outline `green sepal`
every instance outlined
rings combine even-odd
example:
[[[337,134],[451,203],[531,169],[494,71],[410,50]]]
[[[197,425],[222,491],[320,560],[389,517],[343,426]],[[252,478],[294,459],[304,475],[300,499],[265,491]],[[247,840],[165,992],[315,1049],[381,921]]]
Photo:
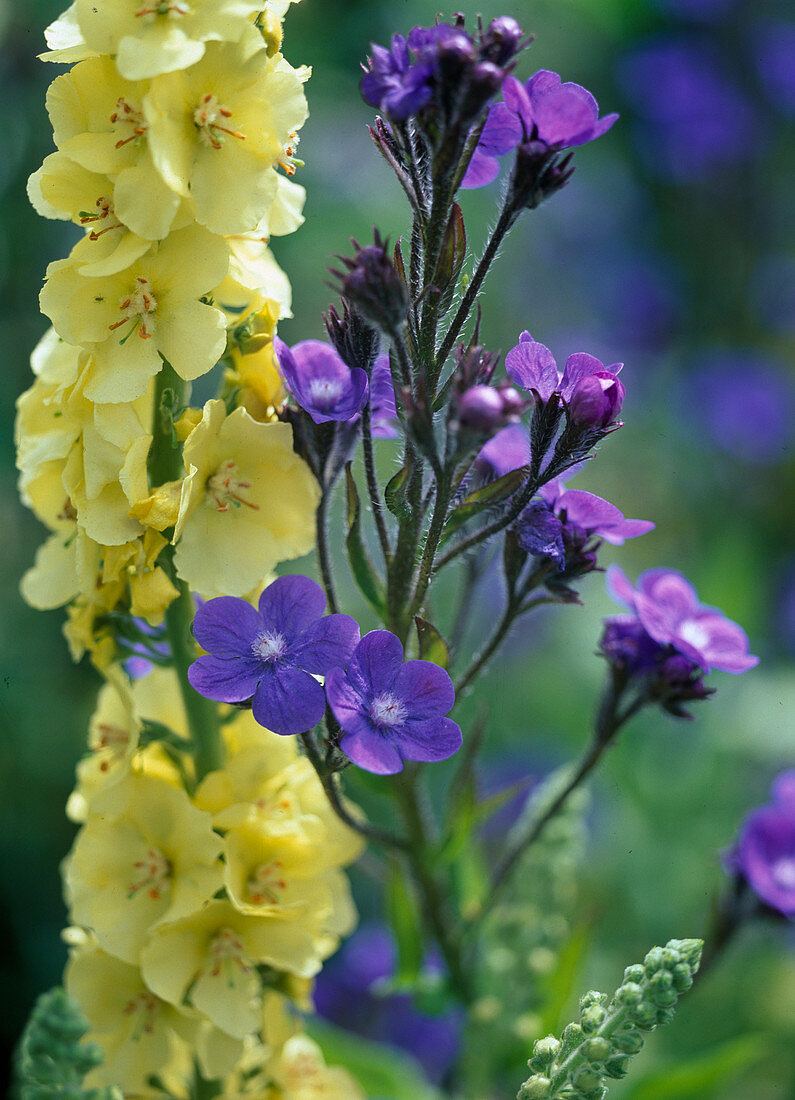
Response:
[[[361,529],[361,510],[358,492],[351,470],[351,462],[345,465],[346,493],[346,517],[347,529],[346,546],[351,572],[360,590],[379,616],[383,618],[385,611],[385,597],[383,584],[375,569],[365,546]]]
[[[386,506],[395,517],[402,521],[407,521],[411,519],[412,511],[407,499],[407,491],[410,478],[410,463],[399,470],[390,480],[385,487],[384,495]]]
[[[450,656],[448,647],[438,630],[429,622],[416,615],[414,620],[417,632],[420,659],[428,661],[447,670]]]
[[[528,470],[524,467],[518,470],[512,471],[487,485],[480,488],[469,494],[451,513],[445,524],[441,541],[442,545],[462,526],[472,518],[482,511],[505,500],[520,488],[527,476]]]
[[[444,236],[435,279],[441,290],[439,301],[439,312],[442,317],[450,308],[465,259],[467,242],[465,225],[461,208],[457,203],[453,203]]]

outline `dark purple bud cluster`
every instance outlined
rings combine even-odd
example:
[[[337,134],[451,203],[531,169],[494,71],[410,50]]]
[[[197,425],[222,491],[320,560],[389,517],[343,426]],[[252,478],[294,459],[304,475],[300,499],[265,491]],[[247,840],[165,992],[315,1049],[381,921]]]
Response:
[[[362,247],[355,239],[351,239],[355,252],[354,258],[338,257],[346,269],[343,273],[332,269],[331,274],[339,280],[341,296],[368,321],[378,329],[388,335],[394,335],[404,323],[408,306],[406,286],[388,253],[386,244],[376,228],[374,235],[374,244]]]
[[[380,334],[362,315],[356,308],[351,306],[347,301],[342,301],[342,317],[333,305],[322,316],[330,340],[338,354],[349,367],[363,369],[369,376],[378,355],[380,343]]]

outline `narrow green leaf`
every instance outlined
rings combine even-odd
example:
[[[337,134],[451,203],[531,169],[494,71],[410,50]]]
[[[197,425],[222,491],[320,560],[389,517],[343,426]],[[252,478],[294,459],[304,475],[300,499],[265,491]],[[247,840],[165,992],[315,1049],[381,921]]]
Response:
[[[485,509],[503,501],[517,491],[527,476],[527,467],[512,471],[502,477],[470,494],[453,511],[446,522],[442,539],[442,543],[449,539],[463,524]]]
[[[346,488],[346,516],[348,531],[346,542],[347,553],[352,574],[360,590],[380,617],[384,614],[385,600],[382,582],[376,571],[365,546],[361,529],[361,511],[358,493],[349,462],[345,466]]]
[[[418,977],[423,963],[423,931],[415,899],[407,887],[405,878],[399,866],[393,863],[387,880],[386,901],[390,925],[395,936],[397,948],[397,958],[396,979],[402,984],[413,984]]]
[[[641,1080],[630,1094],[629,1100],[687,1100],[701,1100],[709,1090],[729,1082],[741,1072],[766,1055],[770,1044],[764,1035],[746,1035],[722,1044],[702,1057],[652,1072]]]
[[[450,655],[447,645],[437,629],[429,622],[416,615],[414,622],[417,630],[419,649],[419,659],[429,661],[447,670]]]
[[[328,1064],[346,1067],[359,1083],[369,1100],[440,1100],[439,1094],[425,1078],[420,1066],[410,1055],[387,1045],[371,1041],[344,1031],[315,1016],[307,1020],[307,1033],[321,1046]]]

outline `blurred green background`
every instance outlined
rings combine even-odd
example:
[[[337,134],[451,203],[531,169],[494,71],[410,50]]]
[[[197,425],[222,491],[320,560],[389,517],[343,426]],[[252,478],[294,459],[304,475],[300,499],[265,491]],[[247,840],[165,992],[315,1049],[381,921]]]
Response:
[[[792,182],[795,159],[795,20],[787,0],[530,0],[490,10],[469,2],[456,5],[469,16],[511,14],[538,37],[521,62],[520,76],[548,67],[592,89],[603,109],[623,116],[608,136],[576,153],[576,177],[561,195],[519,224],[485,293],[483,335],[489,346],[508,350],[526,327],[562,360],[572,351],[587,350],[608,362],[625,361],[625,427],[608,441],[576,484],[611,499],[629,516],[655,520],[655,533],[603,554],[631,574],[658,564],[683,570],[704,599],[744,625],[763,663],[743,679],[714,673],[718,694],[687,724],[652,714],[627,730],[596,781],[582,909],[593,947],[578,988],[614,988],[622,968],[659,940],[701,934],[722,875],[719,857],[746,811],[766,799],[771,777],[794,762],[795,553],[792,546],[795,283]],[[71,666],[60,633],[62,612],[36,613],[22,605],[16,586],[45,533],[16,500],[12,440],[13,402],[31,382],[27,355],[47,325],[36,308],[44,268],[70,249],[70,227],[38,218],[27,204],[24,181],[52,148],[43,95],[57,68],[36,62],[44,27],[61,8],[51,0],[2,1],[0,79],[9,114],[1,134],[0,322],[6,365],[0,376],[0,504],[3,514],[0,634],[0,842],[4,1053],[8,1054],[37,993],[57,982],[64,959],[58,866],[74,834],[63,813],[97,685],[90,668]],[[414,0],[304,0],[287,17],[285,53],[294,64],[312,64],[311,117],[301,136],[307,225],[274,249],[293,281],[295,317],[279,330],[288,342],[322,335],[320,312],[330,300],[324,267],[352,236],[365,240],[374,224],[393,238],[407,229],[401,193],[372,149],[366,129],[371,113],[358,97],[359,64],[371,43],[432,19],[436,6]],[[629,1079],[610,1091],[626,1100],[791,1100],[795,1093],[795,974],[793,929],[767,924],[744,932],[711,977],[682,1003],[676,1023],[652,1039]],[[603,669],[593,655],[602,615],[614,612],[598,574],[583,582],[584,605],[541,617],[515,636],[478,691],[491,705],[490,755],[518,760],[523,771],[539,773],[580,751]],[[723,1070],[692,1088],[654,1080],[661,1068],[709,1055],[742,1035],[753,1039],[730,1049]],[[497,185],[463,197],[470,244],[477,253],[492,215]]]

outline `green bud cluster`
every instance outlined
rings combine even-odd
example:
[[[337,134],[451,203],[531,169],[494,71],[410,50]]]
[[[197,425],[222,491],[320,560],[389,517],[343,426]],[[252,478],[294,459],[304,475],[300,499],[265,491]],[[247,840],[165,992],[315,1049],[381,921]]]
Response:
[[[643,963],[626,967],[623,981],[610,1000],[605,993],[590,991],[580,999],[580,1023],[571,1023],[564,1029],[560,1041],[551,1035],[536,1042],[528,1065],[532,1075],[521,1085],[517,1100],[601,1100],[607,1093],[606,1080],[622,1078],[628,1071],[630,1059],[643,1047],[643,1033],[670,1021],[679,995],[691,987],[700,962],[702,940],[672,940],[663,948],[655,947],[646,956]]]
[[[114,1087],[87,1089],[83,1087],[83,1078],[103,1061],[103,1053],[97,1043],[80,1041],[88,1028],[88,1023],[76,1002],[60,986],[39,996],[21,1041],[19,1064],[21,1082],[20,1093],[22,1100],[98,1100],[122,1100],[122,1092]]]

